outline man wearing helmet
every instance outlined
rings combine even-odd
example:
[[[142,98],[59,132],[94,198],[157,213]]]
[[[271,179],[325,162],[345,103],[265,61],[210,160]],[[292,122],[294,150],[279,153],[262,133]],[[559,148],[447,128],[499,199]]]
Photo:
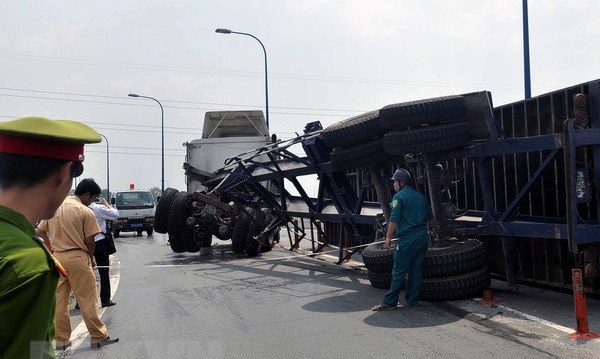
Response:
[[[385,240],[384,248],[390,248],[392,238],[399,238],[394,253],[394,263],[392,273],[392,281],[390,289],[386,294],[381,304],[372,308],[373,311],[389,310],[398,308],[399,292],[405,287],[405,298],[407,306],[413,306],[417,305],[420,289],[422,266],[429,243],[427,232],[428,221],[432,227],[437,225],[423,195],[410,186],[411,176],[408,170],[399,167],[393,175],[395,194],[390,205],[391,211]],[[408,279],[405,278],[408,272]]]

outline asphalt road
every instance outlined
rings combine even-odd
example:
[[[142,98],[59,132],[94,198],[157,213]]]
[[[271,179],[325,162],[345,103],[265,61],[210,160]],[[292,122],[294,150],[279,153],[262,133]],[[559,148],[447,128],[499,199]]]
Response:
[[[75,330],[72,348],[58,354],[63,358],[354,358],[595,358],[600,358],[600,340],[578,341],[567,338],[575,326],[572,295],[525,287],[517,294],[501,290],[504,283],[493,281],[499,306],[484,306],[473,300],[436,303],[424,302],[419,307],[387,312],[371,312],[370,308],[381,301],[385,291],[370,286],[365,271],[351,266],[337,266],[326,261],[304,257],[279,248],[252,260],[229,252],[227,242],[215,243],[213,255],[176,254],[171,251],[164,235],[156,234],[152,237],[124,237],[116,239],[118,251],[113,260],[114,300],[118,305],[103,310],[102,317],[109,329],[109,335],[119,337],[121,342],[93,351],[83,323]],[[590,330],[600,331],[600,301],[588,299]],[[78,311],[72,310],[74,329],[80,322]]]

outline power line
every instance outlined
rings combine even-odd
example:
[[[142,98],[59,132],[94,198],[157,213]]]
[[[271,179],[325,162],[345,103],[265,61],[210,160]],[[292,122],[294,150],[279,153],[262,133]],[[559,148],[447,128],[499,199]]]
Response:
[[[161,157],[161,153],[137,153],[133,152],[117,151],[110,151],[110,155],[117,154],[141,156],[152,156]],[[165,153],[165,157],[185,157],[185,155],[183,154],[169,154]],[[106,151],[102,151],[86,150],[85,153],[91,153],[106,154]]]
[[[36,99],[51,100],[72,102],[83,103],[87,103],[106,104],[126,106],[149,107],[153,107],[153,105],[139,104],[133,103],[111,102],[106,101],[84,100],[80,99],[58,98],[53,97],[31,96],[20,95],[6,94],[0,94],[0,96],[20,98]],[[290,112],[286,112],[270,111],[274,114],[288,115],[311,116],[336,117],[351,117],[351,115],[328,114],[320,113],[312,113]],[[179,109],[194,110],[209,111],[213,111],[216,109],[206,108],[189,107],[177,106],[164,106],[166,108]]]
[[[112,123],[105,123],[97,122],[83,121],[81,122],[92,127],[96,130],[116,131],[125,132],[137,132],[156,133],[160,133],[160,126],[148,125],[140,125],[132,124],[132,125]],[[177,127],[165,126],[166,129],[171,128],[171,129],[186,130],[186,132],[170,131],[165,131],[165,133],[187,135],[197,135],[196,139],[200,139],[202,135],[202,131],[201,129],[186,127]],[[277,135],[281,136],[281,135],[293,138],[297,137],[297,133],[289,132],[277,132]],[[0,118],[13,119],[19,118],[18,116],[0,115]],[[119,128],[105,127],[104,124],[108,125],[132,127],[131,129],[127,128]],[[149,130],[141,129],[138,127],[145,127],[158,128],[155,130]]]
[[[149,147],[127,146],[114,146],[112,145],[108,147],[112,150],[113,149],[119,148],[124,149],[145,150],[156,150],[160,151],[162,149],[159,147]],[[95,144],[88,144],[87,143],[86,148],[97,148],[99,149],[103,147],[105,148],[107,146],[103,143],[97,143]],[[170,151],[185,152],[185,149],[181,148],[165,148],[165,151]]]
[[[52,56],[11,53],[0,53],[0,58],[22,60],[40,62],[50,60],[54,62],[59,63],[90,66],[120,68],[138,70],[159,70],[172,72],[193,73],[199,73],[213,75],[224,75],[250,77],[261,77],[264,75],[260,72],[220,69],[218,70],[211,70],[189,67],[181,67],[147,64],[84,59],[80,58],[69,58]],[[459,86],[479,89],[484,88],[506,89],[508,90],[519,89],[520,85],[494,84],[472,83],[444,82],[434,81],[389,79],[379,79],[356,77],[326,76],[324,75],[307,75],[284,73],[270,72],[270,77],[274,79],[293,80],[360,83],[369,84],[401,84],[415,86],[442,87],[454,87]],[[547,88],[550,86],[536,86],[537,89]]]
[[[113,96],[89,94],[82,93],[62,92],[36,90],[16,88],[6,87],[0,87],[1,90],[36,93],[56,95],[81,96],[86,97],[91,97],[124,100],[124,96]],[[236,107],[261,107],[256,105],[233,104],[227,103],[209,103],[190,101],[160,99],[161,102],[170,103],[195,104],[202,105]],[[361,110],[337,109],[313,108],[297,107],[273,106],[271,108],[294,110],[326,111],[339,112],[366,112]]]

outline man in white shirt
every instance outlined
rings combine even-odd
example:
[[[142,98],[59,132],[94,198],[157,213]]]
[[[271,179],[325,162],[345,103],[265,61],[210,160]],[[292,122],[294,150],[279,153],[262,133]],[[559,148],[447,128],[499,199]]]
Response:
[[[101,233],[95,236],[95,248],[94,255],[100,277],[100,291],[101,307],[107,307],[117,304],[110,299],[111,293],[109,273],[109,252],[108,252],[106,236],[112,236],[112,234],[106,232],[106,220],[116,220],[119,216],[118,210],[112,207],[110,203],[104,198],[100,197],[98,202],[92,202],[89,206],[94,212],[97,222],[101,229]]]

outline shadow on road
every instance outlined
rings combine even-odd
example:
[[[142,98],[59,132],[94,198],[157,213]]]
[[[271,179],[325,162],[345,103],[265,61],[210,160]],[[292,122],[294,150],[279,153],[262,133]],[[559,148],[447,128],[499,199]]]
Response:
[[[301,294],[320,298],[302,305],[301,309],[312,312],[323,313],[358,313],[368,311],[382,300],[385,290],[373,288],[368,282],[366,271],[339,266],[331,263],[301,256],[290,259],[284,251],[272,253],[251,259],[243,255],[238,255],[224,249],[214,251],[213,255],[206,256],[185,254],[171,254],[166,258],[148,263],[147,265],[185,266],[199,264],[209,264],[198,269],[193,269],[198,275],[207,276],[228,286],[238,286],[266,290],[281,287],[289,287],[300,284],[317,284],[331,288],[324,297],[324,292]],[[439,326],[460,320],[462,315],[457,315],[431,303],[425,303],[415,308],[402,308],[398,310],[385,312],[374,312],[363,320],[365,324],[378,327],[391,328],[411,328]],[[222,274],[232,272],[243,272],[252,276],[244,279],[230,277]],[[292,291],[287,294],[296,296]],[[285,256],[280,259],[276,256]]]

